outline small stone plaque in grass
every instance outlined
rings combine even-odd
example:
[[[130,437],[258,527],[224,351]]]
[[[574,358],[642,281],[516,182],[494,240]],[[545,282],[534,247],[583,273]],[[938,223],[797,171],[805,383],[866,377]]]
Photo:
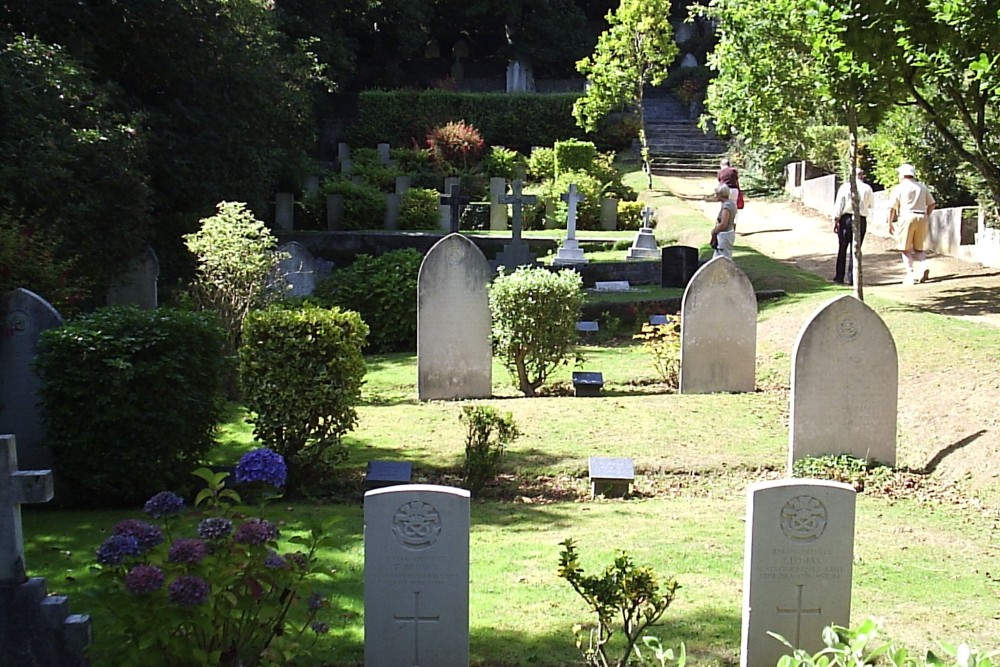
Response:
[[[573,372],[572,377],[573,385],[577,396],[589,396],[591,397],[599,395],[603,386],[603,375],[599,372]]]
[[[588,470],[591,481],[592,497],[603,495],[607,497],[620,497],[627,495],[631,483],[634,479],[634,468],[632,458],[589,457]]]
[[[410,483],[412,474],[412,463],[404,461],[370,461],[367,465],[364,485],[364,489],[372,489]]]

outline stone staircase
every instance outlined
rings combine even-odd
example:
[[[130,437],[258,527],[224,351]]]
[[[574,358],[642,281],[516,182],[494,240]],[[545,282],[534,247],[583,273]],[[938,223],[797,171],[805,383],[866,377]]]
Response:
[[[719,161],[728,146],[713,133],[705,133],[697,127],[696,121],[689,118],[688,107],[666,91],[648,90],[644,95],[645,129],[650,149],[653,174],[699,173],[714,175],[719,167]]]

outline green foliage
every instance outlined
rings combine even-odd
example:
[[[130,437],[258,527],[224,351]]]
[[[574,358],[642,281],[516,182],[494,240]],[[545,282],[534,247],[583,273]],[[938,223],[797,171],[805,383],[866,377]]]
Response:
[[[0,90],[4,90],[0,113],[0,213],[6,217],[5,226],[12,224],[23,230],[18,244],[33,261],[47,257],[55,272],[47,280],[31,267],[20,268],[22,279],[32,276],[34,282],[26,286],[52,302],[77,302],[87,296],[87,290],[69,290],[54,283],[59,279],[92,288],[99,301],[118,270],[137,254],[150,231],[147,141],[142,114],[120,113],[122,92],[89,70],[63,48],[18,35],[8,42],[0,41]]]
[[[183,237],[187,248],[196,258],[197,274],[190,288],[197,304],[216,313],[227,333],[230,353],[234,354],[240,345],[243,323],[250,311],[264,306],[279,295],[277,289],[269,289],[268,284],[280,259],[275,238],[263,223],[255,218],[242,202],[220,202],[217,206],[217,214],[201,220],[201,230]]]
[[[520,390],[527,396],[534,396],[536,391],[553,371],[561,365],[568,364],[576,338],[576,327],[584,297],[581,275],[571,270],[553,272],[540,268],[522,267],[510,274],[498,274],[489,289],[489,300],[493,323],[494,349]]]
[[[562,172],[557,178],[543,182],[539,198],[542,205],[547,204],[553,207],[558,228],[566,228],[568,217],[568,204],[561,199],[562,195],[569,192],[570,185],[575,184],[578,192],[585,199],[577,204],[577,230],[589,230],[598,229],[600,225],[600,216],[601,200],[604,195],[603,184],[594,177],[585,172]]]
[[[329,181],[323,185],[322,189],[325,193],[342,195],[344,200],[343,215],[341,219],[341,230],[364,230],[383,229],[385,216],[385,201],[382,192],[376,187],[366,183],[356,184],[349,180],[338,177]]]
[[[858,493],[868,488],[884,488],[892,483],[893,473],[892,469],[873,461],[868,461],[844,454],[802,458],[795,461],[793,465],[793,477],[827,479],[852,485]]]
[[[57,239],[47,230],[33,226],[18,224],[5,215],[0,214],[0,295],[20,287],[35,292],[47,300],[65,317],[77,313],[89,293],[82,277],[74,279],[74,261],[57,257]]]
[[[849,174],[849,144],[850,140],[849,131],[846,126],[813,125],[807,128],[804,158],[812,164],[832,174]]]
[[[444,169],[448,173],[455,171],[468,171],[477,165],[484,149],[485,143],[479,131],[472,125],[463,121],[451,121],[441,126],[432,128],[427,137],[428,149],[435,159]]]
[[[554,143],[555,160],[555,172],[557,176],[565,171],[577,171],[590,172],[597,157],[597,151],[593,142],[576,140],[565,140]]]
[[[191,665],[215,665],[225,667],[296,664],[309,656],[316,638],[330,627],[317,617],[331,605],[316,589],[321,577],[331,574],[318,563],[318,550],[333,548],[326,526],[318,521],[308,521],[307,533],[290,537],[293,551],[280,547],[278,526],[263,517],[263,510],[241,506],[241,496],[226,484],[229,473],[215,473],[203,467],[193,473],[205,486],[190,512],[174,516],[155,516],[153,524],[130,518],[113,527],[114,535],[98,550],[97,578],[99,602],[114,620],[101,628],[107,636],[104,652],[93,655],[97,665],[129,667],[140,664],[155,667],[181,667]],[[139,537],[139,554],[119,559],[115,554],[116,540],[129,536]],[[197,586],[209,587],[203,597],[197,593]]]
[[[388,142],[395,146],[423,145],[428,132],[433,128],[461,118],[477,128],[488,145],[499,145],[526,151],[532,146],[550,146],[559,139],[584,136],[583,132],[572,123],[571,108],[579,95],[575,93],[549,95],[493,93],[466,93],[443,90],[415,91],[411,90],[378,91],[370,90],[359,94],[357,119],[346,128],[344,140],[357,146],[374,145],[379,142]]]
[[[500,146],[493,146],[487,152],[482,163],[482,167],[484,172],[487,177],[497,177],[512,180],[517,177],[518,168],[523,162],[522,156],[516,151]]]
[[[463,481],[474,496],[478,496],[486,484],[494,480],[499,472],[507,449],[521,434],[510,412],[501,413],[491,406],[467,405],[462,407],[461,420],[466,426],[465,453],[463,469]]]
[[[534,182],[539,182],[555,178],[555,153],[554,149],[543,146],[532,148],[527,164],[527,175],[529,179]]]
[[[662,325],[643,324],[641,332],[634,335],[633,339],[641,341],[643,346],[652,357],[655,369],[664,382],[675,389],[679,386],[680,356],[681,343],[680,330],[680,316],[668,317],[668,324]]]
[[[437,190],[417,188],[410,188],[401,197],[400,208],[396,227],[401,230],[439,230],[440,215],[439,204],[440,195]]]
[[[643,222],[642,213],[647,203],[640,201],[619,201],[617,211],[617,228],[620,230],[637,230],[641,229]]]
[[[249,314],[245,323],[243,343],[239,352],[241,389],[258,440],[284,457],[289,467],[289,486],[301,489],[322,481],[332,467],[347,455],[341,440],[357,423],[356,409],[366,369],[362,352],[368,328],[357,313],[304,305],[296,310],[276,306]]]
[[[794,651],[780,658],[776,667],[866,667],[880,661],[895,667],[994,667],[994,658],[1000,655],[1000,651],[985,653],[971,648],[966,644],[954,645],[940,641],[942,655],[928,649],[923,660],[911,655],[907,650],[888,641],[882,642],[877,641],[881,621],[869,618],[855,629],[832,625],[824,628],[822,637],[826,647],[814,654],[796,648],[783,637],[773,632],[767,632]]]
[[[369,328],[368,351],[375,353],[416,350],[416,302],[417,280],[423,254],[414,249],[404,249],[375,256],[359,254],[351,265],[335,270],[330,277],[317,285],[313,296],[328,305],[358,312]]]
[[[42,377],[40,393],[48,424],[48,443],[55,457],[61,496],[74,505],[125,505],[141,501],[161,488],[183,489],[186,476],[179,471],[193,467],[213,445],[213,430],[221,414],[224,336],[213,318],[205,314],[166,309],[145,311],[132,307],[104,308],[63,326],[43,333],[36,365]]]
[[[661,583],[651,568],[636,566],[629,555],[622,551],[601,575],[585,575],[573,539],[567,539],[561,543],[563,549],[560,553],[558,576],[568,581],[573,588],[584,600],[598,619],[595,627],[576,629],[577,642],[588,667],[626,667],[634,650],[641,657],[637,644],[645,629],[657,622],[673,601],[679,585],[672,577]],[[609,640],[619,629],[624,636],[625,646],[617,660],[609,656]]]

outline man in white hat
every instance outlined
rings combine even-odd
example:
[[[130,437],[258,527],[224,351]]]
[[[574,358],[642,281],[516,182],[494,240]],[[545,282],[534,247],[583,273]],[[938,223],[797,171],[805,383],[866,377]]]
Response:
[[[889,196],[889,232],[894,235],[897,220],[899,224],[897,236],[903,262],[907,273],[902,284],[908,285],[918,281],[922,283],[929,279],[929,271],[926,267],[925,242],[927,238],[930,215],[936,206],[936,202],[926,186],[915,179],[915,168],[910,164],[902,164],[897,170],[899,177],[899,184],[894,187]]]

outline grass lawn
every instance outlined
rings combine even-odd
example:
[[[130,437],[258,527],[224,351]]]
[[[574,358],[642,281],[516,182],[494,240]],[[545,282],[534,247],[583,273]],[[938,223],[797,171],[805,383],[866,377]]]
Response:
[[[680,396],[661,385],[646,351],[626,339],[581,347],[586,362],[576,370],[601,370],[606,382],[602,398],[582,399],[569,395],[572,366],[559,369],[547,396],[522,399],[498,362],[494,368],[494,398],[478,402],[511,412],[523,435],[510,450],[504,478],[472,507],[471,562],[471,651],[473,665],[500,667],[581,665],[571,630],[574,624],[591,621],[583,602],[556,574],[560,541],[576,539],[585,570],[600,570],[622,549],[664,577],[675,576],[683,588],[655,632],[667,647],[685,643],[691,663],[702,665],[738,665],[746,487],[750,482],[781,477],[786,456],[789,364],[796,333],[827,299],[843,293],[821,279],[777,263],[744,247],[735,258],[759,289],[784,289],[788,297],[762,304],[758,332],[757,392],[738,395]],[[891,495],[861,494],[858,504],[852,618],[855,625],[870,615],[885,618],[884,634],[921,653],[940,639],[996,650],[1000,629],[1000,530],[995,511],[966,500],[981,489],[965,489],[964,495],[934,493],[934,480],[921,480],[918,489]],[[415,481],[458,484],[464,441],[459,402],[417,402],[414,354],[371,356],[357,427],[347,439],[351,454],[327,502],[279,504],[273,514],[286,522],[284,537],[290,536],[308,515],[338,516],[336,547],[322,556],[336,574],[327,589],[337,609],[332,634],[320,641],[325,665],[362,665],[363,546],[360,480],[367,460],[402,459],[413,461]],[[71,594],[74,611],[93,612],[96,644],[107,617],[93,597],[92,554],[116,521],[139,512],[70,512],[31,507],[23,510],[29,573],[48,578],[50,591]],[[957,347],[961,363],[987,363],[1000,344],[1000,331],[869,299],[893,332],[920,330],[921,337],[896,336],[901,368],[920,362],[928,373],[955,361]],[[591,455],[629,456],[635,460],[637,478],[632,499],[591,501],[587,496],[586,461]],[[232,405],[211,462],[231,462],[253,442],[241,407]],[[915,462],[916,435],[900,433],[900,464]],[[678,225],[695,224],[681,211]]]

